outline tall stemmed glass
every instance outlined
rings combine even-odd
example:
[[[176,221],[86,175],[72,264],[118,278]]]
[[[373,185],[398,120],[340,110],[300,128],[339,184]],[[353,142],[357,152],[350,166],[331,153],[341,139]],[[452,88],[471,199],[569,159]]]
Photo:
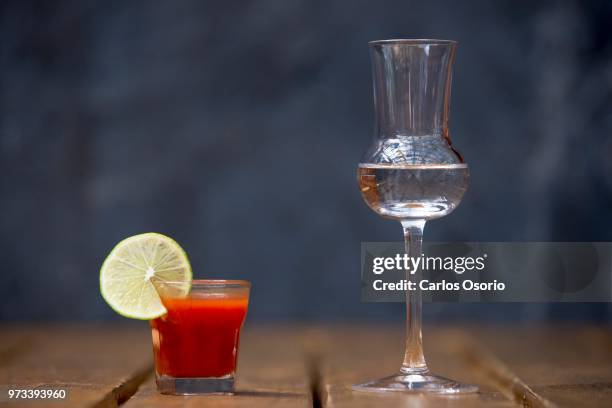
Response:
[[[448,127],[449,106],[452,70],[457,42],[444,40],[384,40],[370,42],[374,89],[374,100],[376,115],[375,142],[359,164],[358,179],[362,195],[369,207],[383,217],[402,222],[407,256],[421,256],[422,236],[426,221],[448,215],[459,204],[467,188],[469,180],[468,166],[451,143]],[[423,353],[421,323],[422,300],[420,290],[406,292],[407,328],[404,361],[398,374],[352,386],[357,391],[397,391],[447,393],[452,394],[478,391],[477,387],[461,383],[429,373]],[[421,270],[406,278],[420,280]]]

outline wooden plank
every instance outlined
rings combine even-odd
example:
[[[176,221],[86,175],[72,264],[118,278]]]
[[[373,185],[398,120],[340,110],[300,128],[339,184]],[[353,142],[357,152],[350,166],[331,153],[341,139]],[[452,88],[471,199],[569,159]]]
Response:
[[[474,369],[467,360],[465,348],[469,346],[469,337],[466,332],[456,329],[430,328],[425,331],[425,351],[429,367],[434,373],[468,383],[480,385],[480,393],[461,396],[423,395],[399,393],[368,393],[352,391],[349,387],[353,384],[389,375],[398,371],[403,356],[404,331],[397,327],[381,326],[369,327],[346,327],[329,330],[322,329],[319,335],[321,345],[317,348],[324,351],[321,357],[321,376],[318,388],[322,407],[362,407],[381,406],[390,407],[399,406],[439,407],[452,405],[454,407],[507,407],[515,405],[496,389],[486,376]]]
[[[539,327],[534,326],[518,328],[499,327],[478,330],[477,341],[484,346],[476,347],[476,358],[482,368],[493,378],[497,378],[501,389],[518,401],[531,406],[548,406],[593,407],[608,406],[612,404],[612,332],[609,328],[580,326],[552,327]],[[512,375],[519,379],[519,383],[507,382]],[[527,392],[522,384],[526,385],[531,392]],[[481,352],[488,349],[490,354]]]
[[[29,339],[27,335],[18,330],[8,330],[0,330],[0,369],[4,366],[8,365],[30,349],[32,345],[31,339]]]
[[[436,373],[481,386],[480,394],[454,397],[395,394],[375,394],[352,392],[350,384],[389,374],[397,370],[403,351],[403,332],[400,327],[378,326],[324,326],[302,327],[290,326],[246,327],[243,333],[238,373],[237,396],[166,397],[158,394],[151,378],[138,388],[150,372],[151,345],[147,323],[136,322],[127,326],[74,326],[4,327],[0,329],[0,404],[7,404],[7,389],[17,387],[67,389],[68,399],[60,401],[19,401],[5,406],[33,407],[114,406],[126,401],[125,407],[190,406],[250,407],[267,406],[403,406],[414,404],[422,407],[455,406],[481,406],[504,407],[519,404],[527,406],[607,406],[612,399],[612,330],[593,327],[465,327],[461,328],[443,327],[430,328],[425,331],[425,347],[430,367]]]
[[[479,384],[481,391],[478,395],[450,397],[397,394],[371,394],[350,391],[350,384],[390,374],[397,369],[402,356],[403,334],[401,329],[385,327],[376,328],[352,327],[322,330],[320,336],[324,353],[321,378],[318,387],[322,405],[331,407],[384,405],[389,407],[415,404],[422,407],[452,406],[479,406],[590,407],[610,406],[612,399],[612,330],[593,327],[516,327],[494,327],[436,328],[425,331],[425,347],[429,365],[433,372],[466,382]]]
[[[304,329],[296,326],[262,326],[252,327],[247,324],[242,333],[238,365],[236,395],[228,396],[211,395],[207,396],[174,396],[162,395],[157,392],[154,380],[150,379],[123,407],[127,408],[182,407],[268,407],[312,407],[308,367],[303,352]]]
[[[124,399],[128,398],[147,377],[151,372],[151,345],[148,325],[144,322],[134,322],[133,324],[120,326],[47,326],[43,325],[3,327],[0,343],[9,344],[18,339],[18,345],[4,352],[0,362],[0,403],[7,406],[31,407],[60,407],[115,406]],[[67,397],[62,400],[8,400],[8,389],[66,389]]]

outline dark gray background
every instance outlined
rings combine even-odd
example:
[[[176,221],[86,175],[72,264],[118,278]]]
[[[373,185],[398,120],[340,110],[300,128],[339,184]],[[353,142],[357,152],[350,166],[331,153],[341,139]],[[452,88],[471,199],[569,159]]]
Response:
[[[425,239],[480,241],[612,241],[612,80],[611,3],[607,1],[422,1],[277,1],[212,2],[188,1],[64,1],[58,2],[4,1],[0,6],[0,81],[1,249],[0,319],[117,319],[98,294],[98,269],[105,256],[119,239],[141,232],[158,231],[176,238],[188,251],[197,277],[237,277],[254,281],[250,319],[402,318],[401,304],[360,304],[359,242],[401,240],[400,226],[376,217],[360,199],[354,170],[372,135],[373,117],[368,40],[388,38],[445,38],[459,40],[453,87],[451,126],[454,142],[470,164],[473,184],[456,213],[428,225]],[[425,305],[426,318],[582,319],[611,320],[612,310],[607,304],[565,305],[450,305]]]

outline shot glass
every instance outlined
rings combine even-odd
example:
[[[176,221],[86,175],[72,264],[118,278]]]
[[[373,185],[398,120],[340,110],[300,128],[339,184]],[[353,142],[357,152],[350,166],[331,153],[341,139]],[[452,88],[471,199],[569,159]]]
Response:
[[[239,346],[240,331],[246,316],[251,285],[248,281],[238,280],[195,280],[189,283],[181,282],[166,282],[154,284],[168,313],[151,321],[157,388],[163,394],[185,395],[194,394],[219,393],[224,394],[233,393]]]

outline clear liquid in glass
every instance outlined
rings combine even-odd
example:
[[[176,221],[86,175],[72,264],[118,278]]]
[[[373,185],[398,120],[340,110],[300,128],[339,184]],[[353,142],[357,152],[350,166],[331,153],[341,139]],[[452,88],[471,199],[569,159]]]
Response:
[[[455,209],[461,201],[469,183],[469,172],[467,164],[463,163],[455,164],[422,165],[392,164],[382,163],[376,164],[360,163],[358,171],[358,179],[361,193],[365,201],[370,208],[383,217],[395,220],[418,219],[430,220],[447,215]]]

